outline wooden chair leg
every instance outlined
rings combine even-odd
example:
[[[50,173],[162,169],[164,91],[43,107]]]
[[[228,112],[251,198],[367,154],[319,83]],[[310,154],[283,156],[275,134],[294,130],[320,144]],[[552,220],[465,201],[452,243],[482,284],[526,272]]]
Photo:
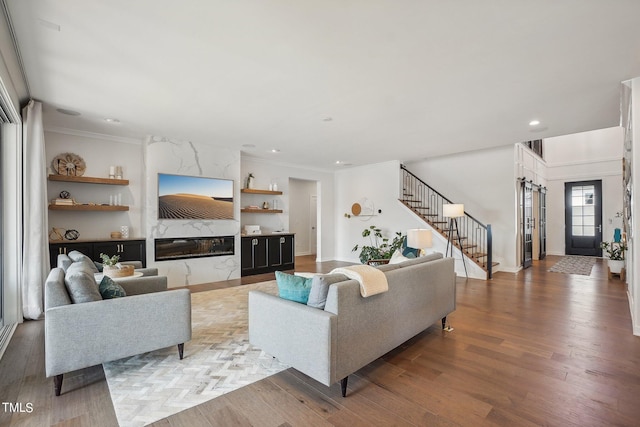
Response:
[[[59,374],[59,375],[54,376],[54,387],[55,395],[60,397],[62,385],[63,379],[63,374]]]

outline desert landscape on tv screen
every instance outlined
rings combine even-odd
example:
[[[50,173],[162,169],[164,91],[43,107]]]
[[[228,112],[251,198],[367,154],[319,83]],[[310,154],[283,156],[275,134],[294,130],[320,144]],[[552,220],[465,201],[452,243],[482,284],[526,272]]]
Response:
[[[162,174],[158,174],[158,219],[234,219],[233,204],[233,180],[203,177]]]

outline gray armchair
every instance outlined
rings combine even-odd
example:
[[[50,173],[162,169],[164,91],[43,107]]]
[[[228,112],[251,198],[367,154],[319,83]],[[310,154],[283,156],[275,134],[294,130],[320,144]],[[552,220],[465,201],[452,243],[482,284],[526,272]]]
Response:
[[[126,291],[126,297],[79,303],[74,303],[65,283],[65,271],[61,268],[53,268],[45,282],[45,364],[47,377],[54,377],[55,395],[60,396],[64,373],[118,359],[174,345],[178,346],[180,360],[183,356],[184,343],[191,339],[191,304],[190,293],[187,289],[167,290],[167,278],[163,276],[154,276],[124,279],[117,282]]]

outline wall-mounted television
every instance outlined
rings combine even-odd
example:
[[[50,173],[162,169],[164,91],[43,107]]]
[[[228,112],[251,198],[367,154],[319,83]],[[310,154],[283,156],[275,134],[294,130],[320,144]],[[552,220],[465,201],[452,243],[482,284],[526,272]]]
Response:
[[[234,219],[234,180],[197,176],[189,176],[158,173],[158,219],[167,219],[188,220],[193,219],[216,220]]]

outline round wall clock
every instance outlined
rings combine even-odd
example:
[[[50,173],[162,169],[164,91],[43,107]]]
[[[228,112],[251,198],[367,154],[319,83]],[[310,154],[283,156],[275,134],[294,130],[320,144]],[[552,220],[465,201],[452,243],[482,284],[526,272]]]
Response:
[[[78,176],[82,176],[85,172],[86,166],[85,162],[83,158],[73,153],[63,153],[54,157],[52,163],[52,167],[55,172],[60,175]]]

